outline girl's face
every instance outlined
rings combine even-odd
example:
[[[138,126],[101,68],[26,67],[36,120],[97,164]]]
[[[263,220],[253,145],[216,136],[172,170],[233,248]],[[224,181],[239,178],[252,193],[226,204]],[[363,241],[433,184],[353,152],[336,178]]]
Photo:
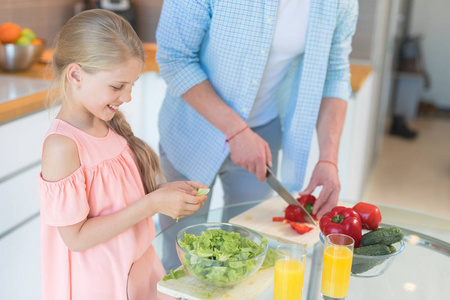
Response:
[[[132,58],[117,68],[111,71],[102,71],[92,74],[81,71],[81,76],[82,80],[79,89],[76,94],[81,110],[85,112],[87,117],[93,117],[105,121],[111,120],[121,104],[131,101],[132,86],[137,79],[143,66],[142,62],[138,59]]]

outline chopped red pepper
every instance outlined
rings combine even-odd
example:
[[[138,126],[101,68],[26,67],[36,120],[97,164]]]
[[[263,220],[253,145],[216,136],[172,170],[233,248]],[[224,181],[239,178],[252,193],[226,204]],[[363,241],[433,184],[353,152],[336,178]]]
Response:
[[[317,219],[316,215],[313,215],[312,212],[314,204],[316,200],[315,196],[311,195],[304,195],[296,199],[299,201],[299,202],[306,210],[312,217],[313,219],[317,220]]]
[[[298,222],[306,222],[306,220],[303,215],[301,208],[297,206],[293,205],[289,205],[285,210],[285,218],[291,221]]]
[[[297,233],[302,234],[306,233],[312,230],[313,228],[310,227],[306,225],[307,224],[292,222],[293,221],[289,222],[291,227],[296,230]]]
[[[305,223],[307,222],[303,215],[303,213],[300,207],[293,205],[289,205],[285,210],[285,218],[291,221]],[[312,215],[312,209],[316,199],[313,195],[305,195],[298,198],[297,199],[297,200],[308,212],[313,218],[317,220],[317,217],[314,215]]]
[[[324,215],[320,220],[319,226],[322,232],[325,236],[332,233],[340,233],[345,234],[353,238],[355,242],[355,248],[358,248],[360,246],[360,242],[362,235],[362,228],[361,219],[358,213],[351,208],[340,206],[336,206],[329,212]]]
[[[378,207],[372,204],[362,202],[358,202],[353,208],[360,216],[361,218],[362,228],[370,230],[374,230],[378,228],[381,223],[382,218],[379,210]]]

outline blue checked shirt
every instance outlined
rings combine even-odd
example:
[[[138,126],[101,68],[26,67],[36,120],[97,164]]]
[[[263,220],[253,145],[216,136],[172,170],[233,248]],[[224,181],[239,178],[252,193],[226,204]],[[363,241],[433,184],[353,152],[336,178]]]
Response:
[[[221,98],[245,120],[250,112],[257,93],[269,52],[277,14],[278,0],[165,0],[163,6],[156,35],[158,47],[156,58],[160,68],[160,72],[167,85],[167,93],[159,115],[160,143],[174,167],[187,178],[210,185],[229,152],[229,147],[224,148],[225,135],[206,120],[180,97],[194,86],[208,79]],[[334,97],[347,100],[351,93],[348,57],[351,51],[351,41],[355,30],[358,12],[358,0],[312,0],[307,32],[305,53],[293,63],[281,87],[277,98],[283,129],[281,176],[283,182],[292,193],[302,188],[312,138],[322,97]]]

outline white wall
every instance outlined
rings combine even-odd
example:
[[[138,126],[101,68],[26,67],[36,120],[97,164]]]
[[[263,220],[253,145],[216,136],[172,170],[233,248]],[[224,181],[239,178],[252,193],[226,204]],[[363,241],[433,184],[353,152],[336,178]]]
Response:
[[[449,57],[450,49],[450,20],[448,13],[450,10],[450,0],[413,0],[413,7],[411,19],[410,31],[411,35],[421,35],[424,39],[422,45],[425,66],[431,78],[431,88],[423,93],[423,98],[432,100],[438,108],[443,108],[450,109],[450,87],[448,75],[450,68],[450,61]]]

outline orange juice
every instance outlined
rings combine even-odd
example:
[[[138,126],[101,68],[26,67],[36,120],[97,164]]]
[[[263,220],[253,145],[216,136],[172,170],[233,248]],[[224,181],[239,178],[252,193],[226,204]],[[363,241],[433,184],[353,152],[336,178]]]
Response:
[[[276,261],[275,265],[274,286],[274,291],[273,300],[301,300],[302,296],[302,292],[304,276],[304,263],[298,260],[292,259],[281,259]]]
[[[322,273],[322,283],[321,290],[323,295],[333,298],[344,298],[347,296],[349,284],[353,254],[351,250],[344,246],[333,246],[335,245],[325,248],[324,255]]]

